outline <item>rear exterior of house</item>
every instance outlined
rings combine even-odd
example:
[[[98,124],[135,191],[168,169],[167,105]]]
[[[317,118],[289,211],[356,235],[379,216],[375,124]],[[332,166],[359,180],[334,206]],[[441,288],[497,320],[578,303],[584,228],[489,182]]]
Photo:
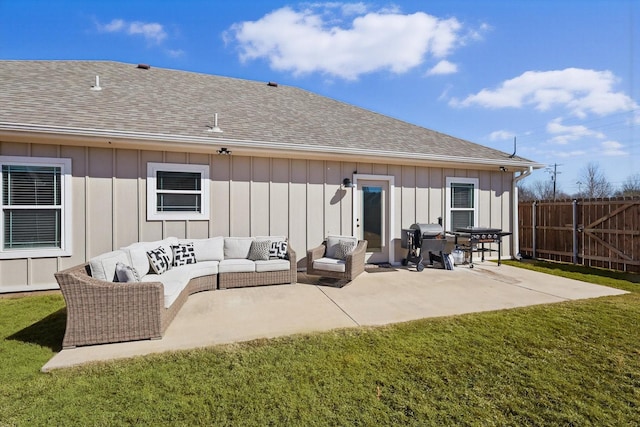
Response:
[[[306,249],[319,245],[328,234],[354,235],[369,240],[368,262],[400,262],[407,251],[400,248],[400,230],[412,224],[442,222],[446,230],[469,225],[482,225],[512,231],[517,209],[514,180],[540,164],[290,87],[172,70],[165,70],[112,62],[40,61],[0,61],[0,166],[2,170],[2,203],[0,249],[0,293],[57,288],[53,273],[136,241],[157,240],[170,236],[195,239],[216,236],[287,235],[303,267]],[[512,238],[503,240],[502,257],[514,254]]]

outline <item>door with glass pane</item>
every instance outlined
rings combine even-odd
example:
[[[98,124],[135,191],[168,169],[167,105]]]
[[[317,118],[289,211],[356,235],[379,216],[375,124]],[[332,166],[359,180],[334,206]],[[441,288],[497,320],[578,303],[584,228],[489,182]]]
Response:
[[[368,241],[367,252],[367,262],[374,263],[389,262],[389,185],[388,181],[358,180],[358,203],[356,221],[356,226],[359,239],[363,239]]]

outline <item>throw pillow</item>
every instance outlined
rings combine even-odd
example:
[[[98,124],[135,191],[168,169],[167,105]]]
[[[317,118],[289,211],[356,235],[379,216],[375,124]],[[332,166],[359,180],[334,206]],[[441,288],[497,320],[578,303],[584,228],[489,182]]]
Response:
[[[269,259],[287,259],[287,250],[288,246],[287,241],[275,241],[271,243],[269,254]]]
[[[259,241],[255,240],[251,242],[251,244],[248,256],[248,259],[255,261],[260,260],[268,260],[271,246],[271,242],[267,240],[263,240]]]
[[[346,260],[347,255],[351,254],[351,253],[355,248],[356,246],[354,242],[344,241],[340,241],[337,246],[335,256],[338,259],[342,260]]]
[[[140,276],[138,272],[135,268],[125,264],[121,262],[117,262],[115,269],[118,282],[140,282]]]
[[[153,250],[147,251],[147,256],[149,260],[151,266],[153,270],[156,274],[161,274],[170,269],[171,265],[170,257],[169,256],[163,247],[159,247]]]
[[[194,246],[192,242],[188,243],[171,246],[173,255],[173,266],[179,266],[196,263],[196,259]]]

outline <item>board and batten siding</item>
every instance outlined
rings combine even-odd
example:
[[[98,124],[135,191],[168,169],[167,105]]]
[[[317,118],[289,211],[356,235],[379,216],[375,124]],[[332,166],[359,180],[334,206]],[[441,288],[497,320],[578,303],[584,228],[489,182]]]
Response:
[[[433,167],[392,165],[341,161],[276,158],[113,148],[2,142],[0,146],[0,155],[11,156],[68,158],[72,159],[73,225],[71,257],[0,260],[0,292],[9,292],[56,288],[53,272],[85,262],[94,256],[140,241],[159,240],[169,236],[184,238],[204,238],[216,236],[255,236],[286,235],[298,255],[299,265],[303,267],[307,249],[319,245],[328,234],[353,235],[353,188],[342,188],[343,179],[357,174],[393,176],[394,222],[391,226],[394,239],[395,261],[400,261],[405,253],[400,247],[399,230],[415,223],[434,223],[445,214],[445,183],[447,177],[466,177],[479,179],[479,224],[511,230],[511,174],[496,172]],[[146,175],[148,162],[208,165],[210,174],[210,221],[146,221]],[[507,237],[503,244],[503,256],[510,254],[510,243]]]

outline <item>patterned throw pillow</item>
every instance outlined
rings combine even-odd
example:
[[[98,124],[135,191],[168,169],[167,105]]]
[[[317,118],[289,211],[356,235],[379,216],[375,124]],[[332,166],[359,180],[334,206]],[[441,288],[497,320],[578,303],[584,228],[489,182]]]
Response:
[[[269,253],[271,245],[271,242],[267,240],[253,240],[251,244],[248,256],[248,259],[253,261],[262,260],[269,260]]]
[[[356,245],[354,242],[346,241],[340,241],[337,246],[335,256],[338,259],[342,260],[346,260],[347,255],[351,254],[351,252],[355,249]]]
[[[140,276],[138,272],[135,268],[125,264],[121,262],[117,262],[115,268],[116,276],[119,282],[140,282]]]
[[[171,265],[170,257],[169,256],[163,247],[159,247],[153,250],[147,251],[147,256],[149,260],[151,266],[153,270],[156,274],[161,274],[170,269]]]
[[[171,246],[173,255],[173,266],[180,266],[190,264],[196,264],[196,259],[195,252],[193,243],[180,244]]]
[[[269,257],[271,259],[287,259],[287,250],[288,246],[287,241],[273,241],[270,246]]]

